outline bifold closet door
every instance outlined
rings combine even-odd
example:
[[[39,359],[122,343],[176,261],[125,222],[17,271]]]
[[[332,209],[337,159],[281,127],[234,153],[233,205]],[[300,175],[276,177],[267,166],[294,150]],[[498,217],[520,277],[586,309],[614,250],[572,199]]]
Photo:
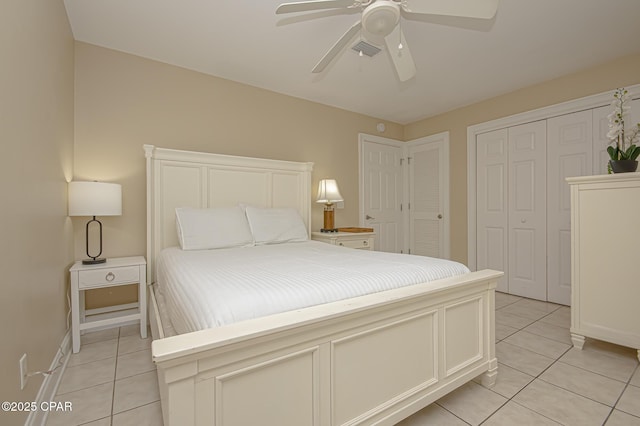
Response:
[[[476,164],[477,176],[477,238],[476,261],[478,269],[488,268],[504,271],[505,275],[498,283],[498,290],[517,295],[543,300],[547,298],[546,229],[546,121],[539,121],[509,128],[492,131],[477,136]]]
[[[509,259],[508,270],[508,279],[509,293],[521,296],[542,300],[547,300],[546,222],[546,121],[542,120],[508,128],[508,255]]]
[[[476,165],[477,174],[476,183],[477,204],[476,227],[476,264],[478,270],[485,269],[499,270],[505,273],[503,277],[498,280],[497,290],[503,292],[509,292],[508,281],[508,215],[507,192],[508,162],[508,133],[506,128],[482,134],[477,136]]]
[[[547,120],[547,247],[548,253],[547,260],[547,300],[552,302],[569,305],[571,301],[571,208],[570,189],[565,178],[589,175],[593,174],[594,154],[592,138],[592,110],[587,110],[555,117]]]

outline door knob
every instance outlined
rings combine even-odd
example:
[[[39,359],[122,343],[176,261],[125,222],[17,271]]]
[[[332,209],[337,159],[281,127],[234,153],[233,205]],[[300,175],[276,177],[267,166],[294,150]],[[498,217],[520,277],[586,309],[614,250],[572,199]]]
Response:
[[[442,214],[438,214],[437,218],[440,219],[442,219],[443,215],[442,217]]]
[[[370,215],[367,214],[365,217],[366,220],[371,220],[376,218],[370,216]]]

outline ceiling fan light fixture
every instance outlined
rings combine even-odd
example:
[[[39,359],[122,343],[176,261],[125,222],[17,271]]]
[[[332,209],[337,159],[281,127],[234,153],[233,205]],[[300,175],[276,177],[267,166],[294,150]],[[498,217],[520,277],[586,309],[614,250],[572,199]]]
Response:
[[[375,43],[384,44],[395,69],[398,78],[401,82],[408,81],[416,75],[416,67],[402,30],[400,20],[402,11],[414,14],[450,16],[468,18],[491,19],[495,16],[500,0],[304,0],[291,3],[283,3],[277,8],[276,13],[286,13],[330,9],[363,9],[361,20],[353,24],[338,40],[316,65],[312,70],[313,73],[320,73],[333,61],[360,31],[360,38],[365,38]],[[351,48],[360,55],[374,56],[366,50],[355,46]]]
[[[362,17],[362,27],[369,33],[376,36],[384,37],[391,33],[398,23],[400,19],[400,9],[398,4],[390,0],[379,0],[365,8]]]
[[[352,46],[352,50],[358,52],[359,56],[368,55],[366,56],[372,57],[382,51],[380,48],[369,43],[361,39],[358,43]]]

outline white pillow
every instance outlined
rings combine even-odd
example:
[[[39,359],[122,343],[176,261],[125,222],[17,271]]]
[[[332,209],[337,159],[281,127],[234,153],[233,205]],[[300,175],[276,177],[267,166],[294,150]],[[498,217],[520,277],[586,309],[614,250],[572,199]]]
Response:
[[[181,248],[185,250],[213,249],[253,245],[253,238],[244,212],[238,207],[201,209],[191,208],[176,208],[176,226]]]
[[[277,243],[307,241],[308,239],[308,231],[302,219],[299,214],[295,209],[289,208],[278,209],[272,208],[259,208],[246,205],[245,209],[255,244],[273,244]]]

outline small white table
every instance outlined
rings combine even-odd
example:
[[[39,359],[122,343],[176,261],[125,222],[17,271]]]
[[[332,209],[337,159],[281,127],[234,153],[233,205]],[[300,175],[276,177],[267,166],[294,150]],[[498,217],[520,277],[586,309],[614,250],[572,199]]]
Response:
[[[140,334],[143,339],[147,337],[146,275],[146,261],[141,255],[135,257],[113,258],[107,259],[106,263],[91,265],[83,265],[82,261],[78,261],[70,268],[71,286],[72,332],[73,353],[77,353],[80,348],[80,336],[82,331],[97,328],[106,328],[136,321],[140,322]],[[101,311],[104,313],[93,315],[86,315],[84,290],[108,287],[135,284],[139,285],[137,308],[135,305],[128,305],[124,308],[133,308],[120,310],[123,306],[117,306]]]
[[[346,232],[312,232],[312,240],[323,242],[334,245],[342,246],[356,249],[369,250],[373,251],[375,248],[375,232],[350,233]]]

